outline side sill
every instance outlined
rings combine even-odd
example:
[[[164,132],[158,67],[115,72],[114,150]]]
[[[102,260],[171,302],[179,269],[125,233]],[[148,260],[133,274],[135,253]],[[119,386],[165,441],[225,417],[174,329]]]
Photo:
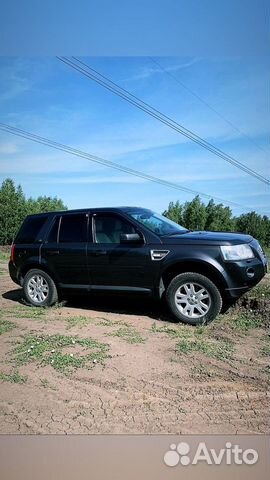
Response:
[[[135,287],[129,286],[115,286],[97,285],[91,285],[89,290],[93,290],[100,291],[98,290],[109,291],[129,292],[149,294],[152,293],[152,290],[148,288]]]
[[[141,293],[146,294],[151,294],[152,290],[148,288],[135,287],[129,286],[118,286],[96,285],[85,285],[71,284],[67,284],[59,283],[59,287],[63,289],[73,289],[77,290],[94,291],[112,291]]]
[[[58,284],[61,289],[68,289],[83,290],[90,291],[91,288],[90,285],[80,284],[66,284],[60,283]]]

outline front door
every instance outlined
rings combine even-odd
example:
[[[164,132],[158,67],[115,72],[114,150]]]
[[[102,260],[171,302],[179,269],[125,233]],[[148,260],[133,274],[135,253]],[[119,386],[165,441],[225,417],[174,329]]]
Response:
[[[128,221],[120,215],[107,213],[93,214],[93,249],[88,249],[88,256],[89,274],[92,288],[114,290],[140,291],[146,293],[151,291],[153,284],[153,269],[151,263],[150,250],[150,246],[144,241],[143,236],[132,223]],[[142,239],[142,243],[121,243],[121,233],[125,234],[132,233],[140,233]]]

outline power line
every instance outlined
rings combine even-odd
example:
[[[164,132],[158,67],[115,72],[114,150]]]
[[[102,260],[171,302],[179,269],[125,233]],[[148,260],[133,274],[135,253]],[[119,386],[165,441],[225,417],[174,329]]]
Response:
[[[237,203],[217,197],[206,194],[202,192],[191,189],[147,174],[133,169],[128,168],[116,163],[74,148],[49,139],[3,123],[0,123],[0,130],[7,133],[30,140],[37,143],[77,156],[102,165],[134,176],[155,183],[191,194],[199,195],[208,199],[213,199],[219,202],[238,207],[245,210],[252,211],[252,209]]]
[[[241,130],[229,120],[226,118],[206,101],[189,87],[184,84],[179,78],[174,75],[164,67],[161,65],[159,61],[152,57],[148,57],[151,61],[161,69],[164,73],[170,77],[177,83],[203,104],[229,125],[236,131],[241,135],[243,136],[251,142],[258,148],[265,153],[270,153],[266,150],[253,139],[251,137]]]
[[[235,166],[257,179],[270,186],[270,180],[250,168],[203,139],[191,131],[187,129],[161,112],[113,82],[80,60],[73,57],[77,63],[65,57],[57,57],[57,59],[66,64],[83,75],[89,78],[125,100],[164,124],[198,144],[214,154]],[[78,62],[87,68],[81,67]]]
[[[160,116],[159,120],[163,122],[162,118],[167,120],[171,123],[175,125],[183,131],[178,132],[192,140],[210,151],[215,154],[241,169],[247,173],[253,176],[262,181],[268,185],[270,185],[270,180],[239,161],[213,145],[197,135],[195,133],[181,125],[180,124],[142,100],[118,85],[100,73],[95,70],[87,64],[75,57],[71,57],[78,62],[97,75],[118,89],[121,93],[123,92],[137,101],[142,105],[152,110],[152,111]],[[175,129],[173,126],[166,123],[170,127]],[[136,106],[139,108],[141,108],[137,103]],[[101,83],[93,78],[91,78],[99,83]],[[112,92],[118,94],[119,96],[119,92]],[[148,110],[146,113],[151,114]],[[129,101],[126,97],[125,99]],[[69,59],[65,59],[69,61]],[[74,63],[73,66],[74,69]]]

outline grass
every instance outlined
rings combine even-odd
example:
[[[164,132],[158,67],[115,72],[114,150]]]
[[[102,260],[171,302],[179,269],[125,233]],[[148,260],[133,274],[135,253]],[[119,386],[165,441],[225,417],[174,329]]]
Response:
[[[238,330],[245,332],[246,332],[252,329],[261,328],[264,324],[264,322],[260,314],[246,313],[239,312],[238,316],[231,322],[231,325],[233,329]]]
[[[83,316],[75,316],[66,318],[68,324],[67,329],[69,329],[76,326],[80,327],[80,328],[87,325],[93,321],[96,325],[108,327],[113,327],[117,325],[126,326],[124,327],[129,327],[129,324],[123,322],[111,320],[107,318],[101,317],[94,317],[94,318]]]
[[[65,306],[66,302],[66,300],[60,300],[62,301],[57,301],[54,305],[49,308],[52,310],[56,310],[56,311],[61,309]]]
[[[209,357],[225,360],[230,359],[234,350],[234,345],[232,341],[222,338],[217,339],[211,338],[211,330],[209,327],[201,326],[195,328],[191,328],[187,326],[181,326],[177,328],[173,328],[167,325],[158,328],[155,323],[151,326],[154,333],[165,333],[171,337],[179,340],[176,344],[176,352],[182,354],[189,354],[193,352],[197,352],[202,353]]]
[[[260,299],[258,298],[265,297],[266,299],[270,299],[270,287],[265,281],[261,282],[254,287],[246,294],[245,294],[243,298],[255,298]]]
[[[112,320],[105,318],[99,317],[99,320],[98,325],[102,326],[111,327],[115,326],[116,322]]]
[[[62,373],[67,374],[71,373],[75,370],[82,367],[90,367],[91,364],[102,363],[108,356],[108,345],[97,341],[91,338],[81,339],[74,337],[62,335],[25,335],[22,342],[13,349],[13,361],[18,365],[22,365],[31,362],[36,362],[41,365],[50,365],[56,370]],[[79,354],[76,349],[83,350]],[[64,348],[70,350],[67,352],[63,351]]]
[[[111,320],[107,318],[99,317],[97,317],[95,318],[100,320],[97,324],[101,326],[110,327],[119,326],[130,328],[130,324],[126,322],[114,320]]]
[[[264,346],[261,351],[262,356],[270,356],[270,345],[268,344]]]
[[[231,358],[234,351],[234,346],[233,342],[227,339],[219,340],[217,341],[204,338],[195,337],[187,337],[182,338],[176,345],[176,352],[182,354],[188,354],[193,352],[197,352],[202,353],[209,357],[216,358],[222,360],[227,360]]]
[[[42,378],[41,380],[40,378],[40,383],[42,387],[48,389],[46,388],[50,389],[55,390],[57,389],[52,385],[51,384],[47,378]]]
[[[45,388],[49,388],[50,386],[50,385],[49,381],[45,378],[44,379],[40,379],[41,386]]]
[[[41,319],[48,312],[48,308],[44,307],[21,306],[17,306],[17,307],[9,309],[6,310],[6,314],[10,316],[23,319],[26,318],[37,320]]]
[[[265,253],[268,260],[268,264],[269,266],[270,258],[270,248],[269,246],[265,247],[264,245],[263,249]]]
[[[72,327],[79,326],[81,329],[84,325],[85,327],[91,320],[91,318],[83,316],[75,316],[66,318],[68,324],[67,329],[71,329]]]
[[[1,335],[13,329],[13,328],[17,326],[13,323],[9,321],[4,319],[0,319],[0,335]]]
[[[0,371],[0,380],[2,381],[19,384],[23,384],[27,382],[28,377],[26,376],[21,375],[17,369],[15,369],[12,373],[8,374],[6,374]]]
[[[161,327],[157,327],[156,322],[154,322],[151,327],[152,334],[153,333],[165,333],[169,335],[170,337],[175,338],[182,337],[183,335],[188,333],[190,327],[182,325],[176,328],[174,328],[169,325],[165,325]],[[191,330],[190,333],[191,335]]]
[[[2,250],[0,250],[0,261],[8,262],[7,261],[9,260],[10,256],[10,252],[6,252]]]
[[[118,337],[123,339],[125,341],[130,344],[137,344],[144,343],[145,339],[140,335],[140,333],[133,328],[123,326],[114,332],[108,334],[108,336]]]

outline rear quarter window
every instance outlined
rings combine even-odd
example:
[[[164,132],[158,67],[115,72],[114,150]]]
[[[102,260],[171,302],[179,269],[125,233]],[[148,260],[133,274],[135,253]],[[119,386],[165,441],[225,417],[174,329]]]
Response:
[[[21,244],[33,243],[39,240],[39,234],[41,230],[48,218],[48,216],[41,216],[37,217],[27,217],[17,235],[15,242]]]

